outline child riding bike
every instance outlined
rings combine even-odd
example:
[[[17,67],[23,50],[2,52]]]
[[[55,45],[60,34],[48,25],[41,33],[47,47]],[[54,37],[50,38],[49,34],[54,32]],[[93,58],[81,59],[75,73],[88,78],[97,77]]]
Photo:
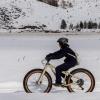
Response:
[[[77,57],[74,51],[70,48],[68,43],[68,39],[63,37],[64,38],[60,38],[56,41],[59,43],[60,50],[57,51],[53,53],[48,54],[45,58],[49,63],[50,60],[59,59],[65,57],[64,63],[56,67],[56,81],[53,85],[57,86],[61,86],[62,82],[61,84],[62,81],[61,76],[64,77],[64,74],[62,74],[62,71],[66,71],[71,68],[75,66],[76,64],[77,66],[78,60],[77,62]]]
[[[68,88],[66,89],[70,92],[84,92],[84,93],[88,92],[92,92],[94,90],[95,86],[95,80],[94,76],[89,70],[82,68],[77,68],[73,70],[69,71],[66,71],[69,69],[79,64],[77,60],[78,57],[73,50],[69,47],[68,43],[68,39],[66,38],[61,38],[56,41],[59,43],[60,48],[61,49],[53,53],[47,55],[45,58],[48,61],[43,60],[41,61],[44,67],[43,69],[37,68],[30,70],[25,76],[23,80],[23,84],[24,90],[28,93],[49,93],[52,88],[52,85]],[[55,68],[49,61],[53,59],[59,59],[63,57],[65,57],[64,63],[56,67],[56,69]],[[52,79],[51,76],[47,70],[49,68],[55,77],[56,74],[56,81],[55,83],[52,83]],[[54,72],[56,71],[56,73]],[[63,82],[62,80],[63,78]]]

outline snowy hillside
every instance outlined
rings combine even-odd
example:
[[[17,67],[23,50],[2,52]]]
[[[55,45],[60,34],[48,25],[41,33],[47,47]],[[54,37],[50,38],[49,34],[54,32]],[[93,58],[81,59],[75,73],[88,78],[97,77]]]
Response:
[[[81,27],[81,29],[85,28],[84,29],[83,31],[87,31],[87,29],[91,30],[92,31],[98,31],[100,28],[100,0],[71,0],[72,7],[67,7],[69,6],[64,7],[67,9],[62,8],[59,3],[59,7],[55,7],[42,2],[40,2],[36,0],[0,0],[0,30],[1,32],[5,30],[10,31],[13,29],[16,31],[23,30],[32,30],[37,31],[35,30],[42,31],[57,31],[55,32],[64,31],[73,31],[78,30],[79,32]],[[63,24],[62,20],[66,21]],[[62,23],[63,27],[61,27],[61,25]]]

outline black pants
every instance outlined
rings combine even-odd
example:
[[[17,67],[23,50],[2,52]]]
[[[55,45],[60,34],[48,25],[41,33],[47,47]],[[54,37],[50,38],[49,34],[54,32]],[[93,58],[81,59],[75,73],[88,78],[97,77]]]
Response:
[[[62,71],[66,71],[71,68],[75,66],[76,64],[76,62],[66,62],[68,63],[64,63],[56,67],[56,83],[59,83],[60,84],[62,80],[61,81],[61,76],[64,77],[64,74],[62,74]]]

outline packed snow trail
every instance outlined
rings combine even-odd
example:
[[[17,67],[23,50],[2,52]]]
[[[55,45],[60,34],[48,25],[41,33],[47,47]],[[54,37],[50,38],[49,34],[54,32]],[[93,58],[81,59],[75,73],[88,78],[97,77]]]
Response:
[[[57,35],[40,35],[42,34],[38,35],[34,34],[36,35],[12,35],[5,36],[7,35],[0,36],[0,70],[0,92],[13,92],[20,91],[24,92],[23,88],[23,84],[22,84],[25,74],[32,69],[37,68],[43,68],[41,61],[47,54],[55,51],[59,49],[59,48],[56,42],[57,39],[64,36],[68,38],[69,38],[69,43],[71,47],[72,48],[77,52],[78,52],[80,60],[80,65],[79,67],[85,68],[91,71],[95,77],[96,81],[96,87],[94,91],[100,91],[100,74],[99,76],[100,70],[100,35],[65,35],[61,34]],[[51,92],[54,93],[58,92],[63,92],[67,91],[66,89],[62,90],[62,88],[56,88],[54,87]],[[55,65],[55,66],[60,64],[63,63],[63,59],[59,60],[51,61],[51,63]]]

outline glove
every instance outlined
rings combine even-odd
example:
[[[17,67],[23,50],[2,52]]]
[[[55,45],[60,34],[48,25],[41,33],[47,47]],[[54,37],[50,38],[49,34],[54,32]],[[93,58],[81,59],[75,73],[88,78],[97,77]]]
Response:
[[[50,61],[49,57],[46,56],[45,58],[48,63]]]
[[[50,55],[52,54],[48,54],[45,58],[47,61],[48,63],[51,59]]]

